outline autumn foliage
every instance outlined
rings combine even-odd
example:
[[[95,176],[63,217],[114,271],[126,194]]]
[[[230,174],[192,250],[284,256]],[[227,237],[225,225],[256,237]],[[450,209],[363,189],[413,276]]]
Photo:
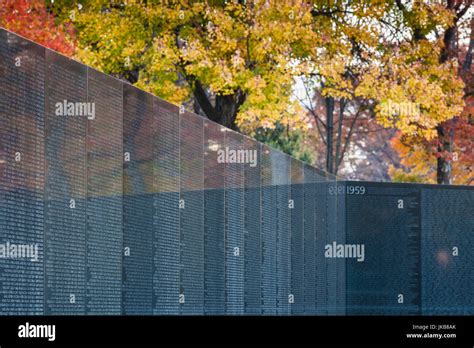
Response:
[[[254,136],[263,129],[267,141],[290,153],[298,152],[303,138],[305,152],[309,148],[317,164],[330,172],[352,178],[440,183],[473,184],[474,136],[472,55],[474,45],[472,0],[437,1],[381,0],[335,0],[197,1],[83,0],[79,1],[0,0],[0,25],[112,75],[233,129]],[[469,48],[459,44],[461,36],[470,34]],[[303,85],[305,93],[300,97],[296,91]]]
[[[45,2],[41,0],[0,0],[0,26],[61,53],[68,56],[72,56],[75,52],[74,39],[74,33],[71,25],[56,23],[53,14],[50,13],[45,6]]]

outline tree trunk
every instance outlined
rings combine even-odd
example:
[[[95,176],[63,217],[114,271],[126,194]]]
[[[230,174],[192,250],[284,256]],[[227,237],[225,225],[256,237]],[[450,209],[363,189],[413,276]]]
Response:
[[[439,141],[437,150],[440,155],[437,159],[437,184],[451,184],[451,171],[452,173],[451,162],[445,156],[445,154],[452,151],[452,135],[453,137],[452,131],[447,132],[447,122],[446,122],[437,126],[438,140]]]
[[[451,160],[446,154],[452,152],[453,133],[452,135],[453,130],[448,131],[447,127],[448,121],[437,125],[438,141],[439,141],[437,151],[438,149],[437,168],[437,184],[451,184],[452,168]],[[443,39],[444,46],[441,52],[439,62],[444,63],[453,56],[454,46],[456,38],[456,32],[457,28],[456,23],[445,31]],[[448,2],[448,8],[452,8],[453,4]]]
[[[215,107],[215,111],[218,115],[219,119],[218,123],[228,128],[232,129],[237,130],[236,124],[235,124],[238,108],[237,102],[235,94],[227,95],[223,96],[219,95],[216,96]]]
[[[334,175],[337,175],[338,170],[340,165],[340,163],[343,157],[343,153],[339,153],[341,152],[342,140],[342,130],[344,115],[345,103],[346,105],[345,101],[342,97],[339,102],[339,109],[338,126],[336,143],[336,147],[334,163]]]
[[[193,100],[193,110],[195,114],[202,115],[201,110],[201,108],[198,101],[196,97],[194,97]]]
[[[326,126],[327,136],[326,135],[327,143],[326,169],[329,173],[334,174],[334,168],[333,161],[334,163],[333,144],[333,130],[334,126],[333,124],[334,102],[334,98],[330,97],[325,99],[326,107],[326,120],[327,128]]]
[[[226,95],[215,95],[215,105],[212,105],[210,98],[205,89],[199,81],[195,79],[194,84],[194,95],[195,99],[199,104],[200,108],[207,118],[228,128],[238,131],[238,127],[236,125],[236,120],[239,109],[246,99],[246,95],[239,90],[232,94]]]
[[[464,62],[462,68],[463,73],[468,73],[472,70],[471,69],[473,59],[474,49],[474,16],[471,20],[471,26],[470,41]]]

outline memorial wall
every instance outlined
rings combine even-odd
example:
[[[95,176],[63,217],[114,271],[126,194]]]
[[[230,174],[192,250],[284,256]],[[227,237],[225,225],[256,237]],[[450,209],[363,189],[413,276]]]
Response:
[[[189,112],[134,87],[1,29],[0,34],[0,315],[359,315],[474,314],[474,193],[473,188],[343,181],[256,141]]]

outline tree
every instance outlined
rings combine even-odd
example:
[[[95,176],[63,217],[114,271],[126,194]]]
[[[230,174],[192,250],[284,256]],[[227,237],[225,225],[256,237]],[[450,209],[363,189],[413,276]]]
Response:
[[[326,104],[321,96],[315,93],[314,101],[308,107],[308,112],[315,118],[311,128],[315,130],[310,138],[314,148],[315,164],[321,167],[326,167],[328,150],[327,141],[329,132],[333,132],[334,174],[349,179],[386,181],[391,179],[388,175],[388,165],[398,158],[389,145],[389,141],[395,130],[384,128],[375,121],[370,105],[361,106],[358,100],[346,101],[341,110],[340,101],[336,104],[332,127],[327,127]]]
[[[356,1],[339,0],[337,1],[314,1],[311,11],[314,27],[322,39],[314,53],[307,62],[302,79],[303,94],[297,97],[311,119],[320,147],[324,148],[325,158],[320,164],[330,173],[337,174],[343,162],[346,152],[350,149],[356,129],[360,128],[368,119],[373,103],[369,100],[356,96],[355,91],[360,79],[370,64],[372,52],[378,44],[378,38],[384,31],[374,28],[373,23],[379,22],[389,6],[385,1]]]
[[[317,149],[326,149],[323,151],[314,151],[325,155],[316,155],[315,161],[317,165],[324,168],[332,174],[337,175],[342,166],[344,158],[351,149],[351,146],[356,143],[356,138],[366,137],[369,133],[364,134],[364,130],[368,130],[371,122],[371,117],[370,106],[366,101],[359,98],[349,99],[342,98],[324,97],[320,88],[314,86],[314,79],[303,81],[302,86],[304,93],[298,99],[310,117],[311,129],[314,129],[314,143]]]
[[[72,56],[75,50],[73,26],[66,24],[57,24],[53,15],[44,5],[44,1],[38,0],[2,0],[0,8],[0,26],[41,44],[49,48],[57,51],[67,56]]]
[[[389,55],[384,59],[380,69],[365,81],[364,86],[372,90],[375,85],[377,92],[371,96],[381,101],[378,110],[378,117],[388,125],[395,124],[400,131],[400,140],[413,151],[423,148],[434,156],[437,163],[436,174],[438,183],[451,183],[453,143],[453,125],[463,109],[464,84],[458,74],[459,61],[452,53],[453,42],[459,22],[469,8],[471,1],[452,1],[431,3],[417,2],[412,3],[396,0],[400,20],[397,29],[406,35],[404,42],[387,51]],[[436,151],[432,151],[431,143],[436,141]],[[362,89],[361,94],[371,95]]]
[[[97,0],[83,2],[81,8],[68,8],[67,13],[78,29],[79,48],[78,59],[105,72],[125,79],[148,91],[176,103],[192,102],[192,96],[206,117],[223,125],[251,133],[259,126],[268,127],[277,122],[298,124],[298,104],[291,100],[294,71],[298,69],[298,61],[311,53],[318,41],[318,35],[312,28],[310,6],[303,1],[248,1],[176,2],[110,1]]]
[[[437,2],[433,3],[398,1],[339,1],[316,1],[312,11],[313,18],[324,39],[313,57],[305,78],[315,86],[315,97],[324,99],[314,103],[316,107],[306,107],[315,120],[316,125],[326,149],[326,170],[336,174],[344,156],[343,148],[350,148],[352,129],[371,126],[372,119],[385,128],[397,128],[406,139],[410,135],[430,140],[435,138],[443,124],[458,115],[463,108],[462,91],[464,85],[456,74],[456,62],[451,59],[444,59],[444,41],[438,36],[448,32],[458,16],[467,10],[463,5],[456,6],[457,14],[452,9]],[[364,117],[358,119],[357,114],[361,106]],[[350,146],[341,145],[342,140]]]
[[[464,184],[473,184],[473,171],[472,164],[474,160],[474,149],[471,142],[474,137],[473,94],[473,72],[472,59],[474,47],[474,20],[468,11],[472,1],[448,1],[441,5],[450,15],[452,19],[443,33],[436,32],[441,44],[439,56],[439,62],[444,65],[448,62],[452,62],[455,68],[451,70],[456,79],[464,81],[464,108],[462,108],[463,103],[459,102],[460,111],[454,117],[444,121],[436,126],[436,135],[431,139],[424,139],[416,134],[408,135],[399,134],[392,142],[402,160],[400,168],[394,167],[390,170],[394,180],[411,179],[422,176],[427,176],[429,181],[447,184],[451,183]],[[402,3],[401,8],[408,12]]]
[[[360,141],[366,135],[375,136],[374,131],[387,134],[380,126],[375,125],[374,111],[375,101],[370,97],[360,94],[359,86],[365,75],[370,74],[372,68],[378,65],[380,53],[392,42],[394,35],[391,24],[387,18],[394,7],[393,3],[382,1],[351,1],[340,0],[331,2],[323,1],[315,2],[311,13],[317,29],[324,39],[312,59],[302,83],[305,91],[302,97],[298,98],[314,122],[316,133],[319,137],[318,143],[325,149],[324,166],[329,173],[337,174],[342,165],[346,168],[350,161],[344,162],[346,154],[350,151],[354,152],[354,147],[365,148],[370,140]]]
[[[306,134],[299,130],[290,130],[288,126],[284,127],[281,123],[277,122],[274,127],[270,128],[258,127],[255,132],[255,139],[281,151],[302,161],[309,163],[313,163],[313,157],[311,152],[307,145]]]

